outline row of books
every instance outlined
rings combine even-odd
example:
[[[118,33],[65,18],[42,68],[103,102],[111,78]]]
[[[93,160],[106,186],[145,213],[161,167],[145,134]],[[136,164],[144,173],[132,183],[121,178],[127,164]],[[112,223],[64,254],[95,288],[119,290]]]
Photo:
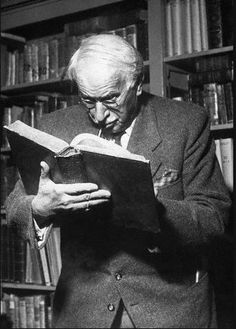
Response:
[[[31,247],[29,243],[18,236],[14,230],[2,220],[1,231],[2,231],[1,242],[1,259],[2,281],[6,282],[34,284],[52,286],[56,286],[60,274],[61,268],[60,237],[60,229],[55,227],[51,231],[45,246],[40,249]]]
[[[204,84],[200,87],[190,87],[190,100],[195,103],[205,107],[209,111],[211,118],[211,123],[213,126],[215,125],[231,123],[233,122],[233,89],[232,82],[228,82],[223,84],[219,83],[210,83]]]
[[[6,46],[2,45],[1,48],[2,56],[4,65],[2,65],[1,84],[4,87],[22,84],[23,83],[28,83],[58,78],[66,78],[66,68],[72,55],[79,48],[81,41],[86,35],[68,35],[63,33],[61,34],[52,36],[28,41],[22,49],[9,50]],[[119,35],[124,38],[135,47],[137,48],[138,32],[136,23],[125,27],[103,32]]]
[[[24,296],[13,294],[9,294],[4,292],[1,298],[1,316],[5,315],[6,317],[5,321],[8,321],[9,325],[3,328],[52,328],[52,307],[51,298],[45,295],[30,295]]]
[[[224,179],[227,186],[232,193],[233,190],[233,175],[234,171],[233,170],[234,166],[233,159],[234,159],[233,154],[233,138],[228,137],[230,138],[227,138],[215,139],[216,149],[216,155],[223,174]]]
[[[166,56],[172,56],[201,51],[231,45],[233,44],[233,19],[232,15],[233,1],[231,0],[166,0],[164,5],[165,13],[166,46]]]

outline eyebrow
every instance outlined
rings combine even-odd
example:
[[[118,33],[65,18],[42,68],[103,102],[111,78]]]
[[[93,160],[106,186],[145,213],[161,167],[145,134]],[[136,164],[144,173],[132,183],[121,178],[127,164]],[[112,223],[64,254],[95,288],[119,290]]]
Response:
[[[102,97],[94,98],[89,96],[82,93],[81,92],[81,97],[82,97],[89,100],[94,100],[105,101],[110,99],[114,97],[119,97],[120,95],[120,93],[118,92],[112,92],[110,93],[109,93],[106,95]]]

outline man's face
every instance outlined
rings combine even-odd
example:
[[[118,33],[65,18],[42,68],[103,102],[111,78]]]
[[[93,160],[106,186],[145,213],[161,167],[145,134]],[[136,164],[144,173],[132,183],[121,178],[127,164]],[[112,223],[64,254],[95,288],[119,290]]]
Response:
[[[113,134],[114,134],[124,131],[130,124],[134,118],[137,107],[137,87],[132,87],[124,74],[118,69],[105,64],[91,63],[91,61],[84,66],[80,73],[78,83],[79,93],[81,100],[88,110],[89,115],[93,121],[98,127],[106,130]]]

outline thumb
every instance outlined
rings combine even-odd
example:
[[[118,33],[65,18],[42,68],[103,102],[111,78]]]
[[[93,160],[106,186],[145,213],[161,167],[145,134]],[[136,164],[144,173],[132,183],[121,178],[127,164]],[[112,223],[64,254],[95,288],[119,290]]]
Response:
[[[41,171],[41,179],[49,178],[49,174],[50,168],[46,162],[45,161],[41,161],[40,163]]]

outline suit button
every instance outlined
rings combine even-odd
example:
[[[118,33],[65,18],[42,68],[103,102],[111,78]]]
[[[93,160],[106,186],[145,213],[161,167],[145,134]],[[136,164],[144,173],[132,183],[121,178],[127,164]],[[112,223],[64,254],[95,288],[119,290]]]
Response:
[[[109,311],[114,311],[115,310],[115,306],[111,303],[110,304],[109,303],[107,307]]]
[[[115,276],[115,277],[117,281],[121,280],[122,276],[120,273],[116,273]]]

